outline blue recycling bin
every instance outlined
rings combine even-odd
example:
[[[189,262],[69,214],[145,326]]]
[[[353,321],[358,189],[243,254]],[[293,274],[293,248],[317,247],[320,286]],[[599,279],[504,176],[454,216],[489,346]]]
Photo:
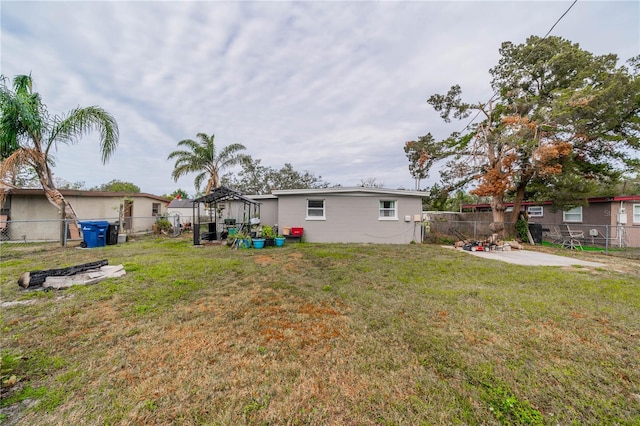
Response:
[[[79,221],[82,230],[84,246],[88,248],[101,247],[106,245],[107,235],[107,231],[109,227],[109,223],[106,221]]]

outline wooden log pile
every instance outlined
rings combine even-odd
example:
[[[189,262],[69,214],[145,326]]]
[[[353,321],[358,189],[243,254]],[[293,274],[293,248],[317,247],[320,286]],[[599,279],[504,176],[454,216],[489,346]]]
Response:
[[[67,288],[74,285],[81,285],[94,284],[109,278],[121,277],[126,274],[122,265],[108,266],[108,260],[99,260],[101,261],[91,262],[65,268],[32,271],[23,273],[18,280],[18,284],[25,289],[41,288],[48,289],[60,289]]]

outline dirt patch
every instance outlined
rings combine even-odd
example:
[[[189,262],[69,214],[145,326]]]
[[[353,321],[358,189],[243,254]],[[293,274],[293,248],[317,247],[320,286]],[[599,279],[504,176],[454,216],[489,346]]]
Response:
[[[270,265],[275,263],[275,259],[273,257],[266,255],[259,255],[254,258],[255,262],[262,266]]]

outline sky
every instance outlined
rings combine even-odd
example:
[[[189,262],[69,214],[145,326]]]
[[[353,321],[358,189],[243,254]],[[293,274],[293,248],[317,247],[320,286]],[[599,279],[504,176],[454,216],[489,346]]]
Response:
[[[463,129],[468,121],[444,123],[426,101],[433,93],[445,94],[452,85],[460,84],[465,101],[486,102],[492,96],[489,69],[497,64],[501,42],[524,43],[530,35],[544,36],[573,2],[569,1],[377,1],[257,1],[108,1],[13,2],[3,0],[0,4],[0,71],[6,77],[29,73],[49,112],[61,115],[79,106],[100,106],[113,115],[118,123],[120,135],[118,148],[107,164],[102,165],[96,133],[85,136],[75,145],[57,147],[54,175],[69,182],[84,182],[87,189],[116,179],[136,184],[145,192],[162,196],[180,188],[194,195],[193,174],[174,181],[171,177],[174,161],[166,159],[182,139],[195,139],[198,133],[214,134],[217,147],[239,142],[246,146],[246,153],[273,169],[290,162],[295,170],[310,172],[333,185],[354,186],[371,179],[387,188],[415,189],[403,148],[405,142],[431,132],[437,140]],[[623,62],[640,53],[640,1],[580,1],[558,22],[551,35],[563,37],[598,55],[616,52]],[[421,187],[436,183],[439,174],[433,172]]]

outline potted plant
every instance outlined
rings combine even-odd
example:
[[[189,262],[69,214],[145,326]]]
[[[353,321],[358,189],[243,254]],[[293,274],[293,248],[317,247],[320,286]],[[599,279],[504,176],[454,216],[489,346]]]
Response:
[[[255,249],[260,249],[264,248],[265,244],[265,239],[263,238],[255,238],[253,239],[252,240],[252,244]]]
[[[280,234],[276,236],[274,240],[275,242],[275,246],[278,247],[282,247],[284,244],[286,239],[284,235]]]
[[[275,232],[271,226],[262,226],[262,230],[261,235],[265,240],[265,247],[275,246],[274,245]]]
[[[252,244],[252,239],[250,235],[244,232],[238,232],[234,235],[229,235],[227,240],[227,244],[231,246],[231,248],[236,248],[240,249],[245,248],[250,248]]]

